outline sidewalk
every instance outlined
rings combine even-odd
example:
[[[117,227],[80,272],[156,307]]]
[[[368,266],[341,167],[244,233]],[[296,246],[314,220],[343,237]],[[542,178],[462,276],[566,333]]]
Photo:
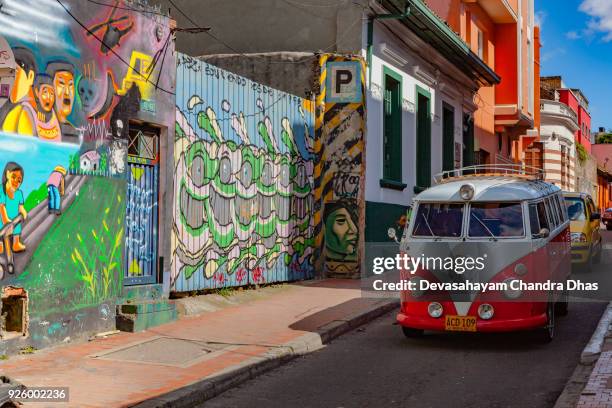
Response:
[[[612,324],[609,317],[605,318],[608,313],[604,312],[602,319],[604,325],[600,320],[600,326],[604,326],[602,331],[599,327],[597,328],[603,332],[600,336],[600,344],[594,347],[599,349],[600,353],[591,372],[586,384],[581,392],[576,406],[582,408],[607,408],[612,407]],[[608,312],[612,307],[612,302],[608,307]]]
[[[86,343],[69,345],[25,356],[16,356],[0,363],[0,373],[27,386],[69,387],[70,404],[49,405],[38,403],[23,404],[27,406],[116,407],[131,406],[147,400],[142,406],[176,406],[169,401],[195,401],[209,398],[243,381],[281,364],[297,355],[315,350],[331,339],[395,307],[398,301],[394,299],[362,299],[358,280],[322,280],[287,285],[283,290],[266,297],[211,312],[183,318],[178,321],[139,333],[123,333]]]

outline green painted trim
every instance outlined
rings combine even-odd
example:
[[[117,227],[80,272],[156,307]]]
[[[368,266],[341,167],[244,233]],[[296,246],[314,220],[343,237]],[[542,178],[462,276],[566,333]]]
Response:
[[[404,190],[407,186],[407,184],[393,180],[386,179],[382,178],[384,179],[380,179],[380,187],[392,189],[397,190]]]
[[[402,215],[406,215],[408,210],[411,207],[402,205],[366,201],[366,216],[365,239],[366,242],[390,242],[387,232],[389,227],[397,227],[397,222]]]
[[[383,65],[383,79],[382,77],[383,87],[382,91],[383,93],[383,145],[383,180],[392,181],[398,184],[402,184],[402,162],[401,158],[402,144],[402,130],[403,122],[402,118],[403,114],[402,104],[403,96],[403,79],[402,75],[387,66]],[[387,77],[391,78],[399,83],[398,108],[399,112],[398,114],[397,134],[393,133],[393,139],[391,142],[392,150],[399,152],[397,163],[392,154],[389,165],[391,174],[385,174],[385,165],[387,164],[385,154],[385,145],[384,141],[385,133],[385,129],[387,125],[385,111],[385,96],[387,89]],[[392,177],[395,173],[399,174],[398,178]]]
[[[420,94],[427,97],[427,98],[431,100],[431,92],[426,89],[418,85],[416,85],[416,90],[417,94]],[[431,105],[429,114],[431,115]]]
[[[383,65],[383,86],[386,84],[384,83],[385,77],[387,75],[391,77],[400,83],[400,95],[401,97],[402,90],[401,86],[403,83],[403,77],[397,72],[390,68],[385,65]]]

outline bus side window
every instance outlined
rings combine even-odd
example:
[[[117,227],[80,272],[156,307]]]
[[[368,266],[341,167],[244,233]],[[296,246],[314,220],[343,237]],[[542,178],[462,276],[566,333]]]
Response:
[[[545,205],[544,201],[542,201],[537,204],[538,217],[540,228],[546,228],[550,230],[550,227],[547,218]]]
[[[537,204],[533,203],[535,204],[529,204],[529,212],[530,226],[532,237],[538,235],[540,231],[540,224],[538,219],[538,215]]]
[[[546,200],[546,206],[548,209],[550,217],[551,230],[555,229],[559,223],[558,216],[555,209],[554,208],[550,197],[546,197],[545,202]]]
[[[551,203],[553,207],[555,214],[556,214],[559,221],[558,223],[559,225],[563,223],[564,222],[563,215],[559,206],[558,199],[557,195],[553,195],[552,197],[551,195]]]

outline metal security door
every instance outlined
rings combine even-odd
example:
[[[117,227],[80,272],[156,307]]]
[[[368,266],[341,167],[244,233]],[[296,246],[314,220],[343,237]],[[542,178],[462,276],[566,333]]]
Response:
[[[158,145],[159,133],[157,129],[131,125],[129,135],[127,176],[126,235],[125,255],[126,265],[124,280],[124,285],[149,284],[157,282],[158,234],[158,210],[159,174]]]

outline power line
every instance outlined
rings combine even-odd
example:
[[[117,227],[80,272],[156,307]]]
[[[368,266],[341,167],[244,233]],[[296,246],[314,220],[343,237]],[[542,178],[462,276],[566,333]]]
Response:
[[[246,54],[239,51],[209,31],[205,31],[205,33],[237,54],[248,58],[253,57],[265,59],[265,57],[254,54]],[[337,45],[337,41],[344,38],[357,23],[366,19],[361,18],[359,19],[355,19],[351,25],[345,30],[335,42],[326,47],[321,50],[323,52],[327,52]],[[268,61],[269,64],[299,64],[310,60],[317,59],[318,55],[314,55],[295,61]],[[170,4],[196,28],[199,26],[189,15],[182,11],[180,7],[176,5],[173,0],[168,0]],[[354,2],[353,2],[353,4],[359,4]]]
[[[111,47],[101,39],[93,32],[82,23],[75,15],[71,13],[69,9],[63,4],[61,0],[56,0],[71,18],[85,30],[88,34],[92,36],[107,48],[123,63],[151,84],[156,86],[156,88],[168,94],[175,95],[175,93],[173,92],[157,86],[154,82],[150,80],[148,76],[143,75],[140,71],[135,68],[120,55]],[[161,71],[159,74],[161,75]]]
[[[165,17],[169,17],[168,14],[151,10],[132,8],[134,7],[128,7],[110,4],[99,1],[93,0],[86,0],[91,3],[99,5],[117,9],[124,10],[134,11],[145,14],[152,14],[161,16]]]

